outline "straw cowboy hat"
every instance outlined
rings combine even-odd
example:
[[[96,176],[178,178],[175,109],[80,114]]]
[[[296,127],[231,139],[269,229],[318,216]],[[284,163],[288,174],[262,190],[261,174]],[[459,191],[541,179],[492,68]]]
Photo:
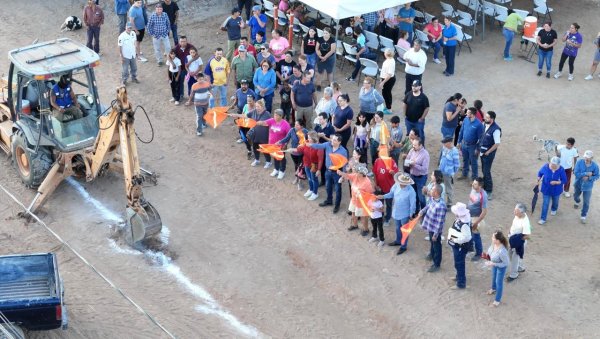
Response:
[[[451,208],[452,213],[456,215],[460,220],[466,222],[470,221],[470,212],[467,208],[467,206],[463,203],[459,202],[454,205]]]
[[[410,185],[414,184],[414,182],[411,178],[409,174],[405,173],[401,173],[399,172],[394,175],[394,180],[398,183],[402,185]]]

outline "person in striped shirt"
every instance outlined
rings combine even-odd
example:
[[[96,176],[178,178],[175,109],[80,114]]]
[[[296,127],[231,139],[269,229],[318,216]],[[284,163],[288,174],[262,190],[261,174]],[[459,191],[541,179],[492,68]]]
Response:
[[[441,197],[442,189],[441,185],[435,184],[431,192],[432,196],[427,205],[419,212],[418,216],[423,218],[421,225],[421,227],[429,233],[430,243],[431,243],[430,252],[427,257],[428,260],[432,260],[434,262],[427,272],[435,272],[439,270],[441,265],[442,255],[441,237],[444,229],[447,207],[444,201]]]
[[[188,100],[188,106],[193,101],[197,117],[197,128],[196,132],[197,136],[203,136],[203,129],[204,125],[203,118],[207,111],[209,103],[209,99],[212,97],[211,86],[210,82],[206,80],[205,74],[201,73],[197,73],[196,78],[197,82],[193,84],[191,89],[191,93]]]

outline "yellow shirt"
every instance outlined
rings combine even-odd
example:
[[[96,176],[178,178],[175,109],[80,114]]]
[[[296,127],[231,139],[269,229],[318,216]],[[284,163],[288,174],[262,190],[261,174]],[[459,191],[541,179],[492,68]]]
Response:
[[[227,79],[230,69],[229,63],[227,59],[222,56],[220,61],[217,61],[214,57],[210,62],[210,67],[212,71],[212,75],[213,81],[212,85],[217,86],[227,85]]]

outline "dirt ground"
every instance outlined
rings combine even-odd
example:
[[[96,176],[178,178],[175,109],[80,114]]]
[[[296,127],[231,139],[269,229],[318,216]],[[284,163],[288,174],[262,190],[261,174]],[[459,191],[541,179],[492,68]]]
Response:
[[[342,338],[431,337],[455,338],[506,337],[596,338],[600,325],[597,318],[600,289],[600,248],[594,243],[600,239],[599,190],[594,191],[588,225],[581,225],[571,198],[561,198],[559,213],[543,226],[535,224],[525,260],[527,271],[511,284],[506,284],[502,307],[489,309],[490,271],[480,264],[467,263],[468,289],[457,292],[449,289],[454,271],[451,251],[444,245],[442,270],[436,274],[425,273],[429,263],[423,259],[429,248],[422,231],[416,230],[406,253],[398,258],[392,248],[379,249],[357,234],[346,232],[350,217],[317,207],[319,201],[307,202],[292,184],[291,170],[283,181],[273,180],[264,169],[250,167],[231,121],[199,138],[194,134],[194,112],[189,108],[172,106],[165,68],[157,68],[155,63],[138,64],[141,84],[128,86],[131,101],[148,109],[156,135],[151,145],[138,145],[143,166],[160,174],[158,186],[146,188],[144,194],[159,210],[166,228],[163,234],[167,259],[159,253],[138,252],[110,239],[117,220],[124,215],[123,181],[113,174],[90,183],[64,182],[40,212],[43,220],[98,269],[174,335],[181,338],[246,337]],[[497,228],[508,231],[516,201],[529,202],[537,171],[543,162],[536,158],[540,144],[532,142],[532,135],[562,141],[575,136],[580,153],[589,148],[600,154],[597,107],[598,79],[583,81],[593,57],[592,39],[600,29],[595,27],[600,1],[582,0],[576,1],[552,1],[554,26],[560,36],[574,20],[579,23],[585,40],[575,64],[575,80],[538,78],[535,65],[521,59],[518,40],[513,44],[514,61],[502,61],[503,39],[498,25],[491,29],[488,22],[485,43],[478,34],[472,42],[472,54],[465,47],[456,60],[456,76],[449,78],[442,76],[443,66],[428,62],[423,82],[432,107],[426,123],[427,145],[434,165],[437,161],[442,104],[454,92],[461,92],[469,102],[481,98],[485,110],[495,110],[504,136],[493,167],[495,187],[483,235],[486,249],[492,232]],[[70,322],[68,331],[30,332],[31,338],[161,338],[167,336],[41,226],[18,218],[19,207],[0,191],[0,254],[56,251],[65,285]],[[14,2],[0,13],[0,55],[6,56],[9,49],[62,36],[85,41],[85,31],[60,33],[59,26],[67,15],[81,15],[82,1],[53,2],[35,0]],[[226,36],[216,29],[230,10],[229,1],[180,0],[180,33],[188,36],[206,62],[215,46],[225,47]],[[102,101],[109,103],[120,76],[116,43],[117,21],[110,1],[101,0],[107,18],[101,34],[102,62],[96,71]],[[22,186],[7,158],[0,161],[0,184],[28,203],[36,193]],[[393,110],[398,113],[404,75],[398,68]],[[358,86],[341,80],[343,91],[351,92],[351,105],[356,108]],[[454,200],[466,202],[469,185],[458,181]],[[143,139],[150,134],[147,123],[139,118],[136,127]],[[430,13],[439,14],[437,2],[421,1]],[[512,1],[515,8],[530,9],[531,1]],[[553,74],[563,45],[559,43],[553,58]],[[153,54],[147,38],[142,47],[147,57]],[[386,241],[394,238],[393,226],[385,229]],[[533,224],[539,219],[540,206],[530,218]],[[8,72],[8,60],[3,56],[0,68]],[[36,20],[24,30],[23,21]],[[347,206],[348,196],[346,188],[342,205]]]

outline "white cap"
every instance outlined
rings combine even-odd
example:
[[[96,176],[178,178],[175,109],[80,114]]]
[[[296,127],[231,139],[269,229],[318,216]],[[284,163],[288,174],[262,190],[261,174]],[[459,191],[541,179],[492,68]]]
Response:
[[[584,153],[583,157],[588,159],[592,159],[593,157],[593,152],[590,150],[586,150]]]

